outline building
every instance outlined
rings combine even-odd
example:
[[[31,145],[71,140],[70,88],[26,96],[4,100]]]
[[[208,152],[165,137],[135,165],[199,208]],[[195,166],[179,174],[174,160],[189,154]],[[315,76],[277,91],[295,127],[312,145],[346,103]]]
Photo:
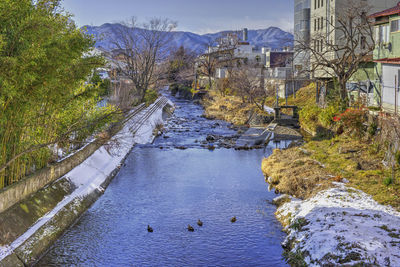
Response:
[[[217,59],[218,63],[215,70],[215,78],[226,78],[228,74],[228,69],[234,67],[238,67],[242,64],[260,67],[265,67],[266,69],[285,68],[292,68],[293,58],[293,51],[290,51],[290,48],[285,48],[281,51],[271,51],[271,49],[266,47],[258,48],[248,42],[247,30],[246,27],[243,31],[242,39],[239,40],[235,35],[225,37],[224,40],[220,40],[220,44],[214,47],[209,47],[207,53],[199,57],[200,59],[206,57],[212,57]],[[272,73],[271,69],[268,73]]]
[[[343,40],[343,35],[340,31],[340,25],[338,20],[345,11],[349,9],[352,3],[366,5],[368,13],[374,13],[396,5],[399,0],[312,0],[311,3],[310,15],[311,25],[310,36],[311,46],[318,52],[322,52],[326,51],[325,44],[336,45],[341,45],[341,41]],[[328,69],[319,69],[312,73],[313,78],[321,79],[334,77],[334,73]],[[324,57],[328,58],[330,57],[334,60],[341,56],[336,54],[327,52]],[[316,63],[312,55],[310,61],[311,66]]]
[[[300,44],[309,45],[310,38],[311,10],[311,0],[295,0],[294,23],[294,68],[296,77],[309,77],[309,66],[310,56],[309,52],[303,51],[299,48]]]
[[[370,16],[375,19],[375,32],[376,46],[374,52],[375,71],[376,69],[375,77],[380,86],[380,96],[382,107],[385,111],[398,113],[400,104],[399,90],[400,90],[399,82],[400,76],[400,1],[396,6],[373,14]]]

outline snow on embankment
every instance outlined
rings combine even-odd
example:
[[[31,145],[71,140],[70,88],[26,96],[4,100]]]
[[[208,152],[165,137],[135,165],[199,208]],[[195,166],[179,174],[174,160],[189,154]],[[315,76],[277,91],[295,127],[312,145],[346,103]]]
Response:
[[[318,193],[313,197],[306,200],[293,199],[279,207],[276,213],[278,219],[285,225],[288,235],[283,246],[289,249],[289,262],[298,256],[303,257],[307,264],[311,266],[320,266],[326,264],[330,266],[343,265],[351,265],[359,263],[371,264],[373,266],[400,266],[400,213],[388,206],[380,205],[364,192],[346,186],[342,183],[334,183],[335,187]],[[292,265],[296,265],[295,261],[291,261]]]
[[[60,227],[53,227],[55,218],[65,215],[71,214],[70,209],[78,218],[79,214],[73,207],[78,206],[85,202],[85,198],[91,198],[94,193],[103,192],[104,188],[102,187],[118,169],[134,145],[152,142],[154,138],[153,131],[157,125],[162,124],[163,106],[156,107],[155,104],[150,106],[126,122],[122,130],[115,135],[112,140],[98,149],[84,161],[60,179],[68,179],[76,188],[73,192],[56,205],[54,209],[49,212],[41,218],[27,231],[7,246],[0,246],[0,266],[3,266],[3,259],[7,262],[7,258],[17,251],[18,256],[18,260],[23,261],[25,265],[29,265],[36,260],[46,248],[42,249],[37,247],[44,247],[49,245],[46,239],[55,232],[61,232],[65,229],[55,229]],[[169,100],[164,102],[172,107],[173,103]],[[144,122],[143,117],[149,116]]]
[[[160,107],[140,126],[135,133],[130,132],[132,128],[136,128],[138,121],[135,117],[126,123],[123,129],[113,137],[110,144],[103,146],[85,161],[66,175],[78,188],[75,192],[81,196],[89,194],[93,190],[97,188],[103,189],[99,187],[107,178],[113,170],[119,166],[121,162],[135,144],[142,144],[151,143],[154,138],[153,131],[156,127],[158,125],[163,123],[162,115],[163,111]],[[151,106],[142,112],[145,113],[153,107]],[[167,103],[172,106],[172,101]]]

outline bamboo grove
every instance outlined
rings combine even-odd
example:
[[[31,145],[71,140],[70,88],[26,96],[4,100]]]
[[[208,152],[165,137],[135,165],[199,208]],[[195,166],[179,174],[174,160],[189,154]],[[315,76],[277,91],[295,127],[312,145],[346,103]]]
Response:
[[[70,16],[61,9],[59,0],[1,0],[0,5],[0,140],[1,144],[0,157],[0,189],[12,184],[29,174],[46,166],[54,157],[55,151],[60,148],[68,149],[74,143],[82,142],[110,122],[110,115],[115,110],[110,106],[103,108],[98,108],[98,86],[87,81],[93,70],[103,64],[103,60],[99,57],[87,55],[94,43],[92,39],[77,29]]]

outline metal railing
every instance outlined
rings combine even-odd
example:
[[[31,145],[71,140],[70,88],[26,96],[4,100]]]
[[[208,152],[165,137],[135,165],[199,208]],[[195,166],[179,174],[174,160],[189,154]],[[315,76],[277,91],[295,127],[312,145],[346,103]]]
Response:
[[[168,100],[167,98],[163,96],[157,99],[154,104],[151,105],[145,113],[128,129],[134,134],[145,124],[145,123],[155,112],[161,108],[165,108],[163,107],[167,104]]]

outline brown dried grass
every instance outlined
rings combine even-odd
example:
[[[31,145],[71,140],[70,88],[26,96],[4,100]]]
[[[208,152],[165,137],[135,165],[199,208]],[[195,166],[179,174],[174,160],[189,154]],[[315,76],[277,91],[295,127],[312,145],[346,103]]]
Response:
[[[273,154],[268,158],[264,159],[262,163],[262,169],[265,175],[272,178],[272,184],[279,192],[288,194],[298,198],[304,199],[329,186],[330,175],[322,165],[321,163],[311,158],[307,152],[299,147],[283,150],[275,150]]]

